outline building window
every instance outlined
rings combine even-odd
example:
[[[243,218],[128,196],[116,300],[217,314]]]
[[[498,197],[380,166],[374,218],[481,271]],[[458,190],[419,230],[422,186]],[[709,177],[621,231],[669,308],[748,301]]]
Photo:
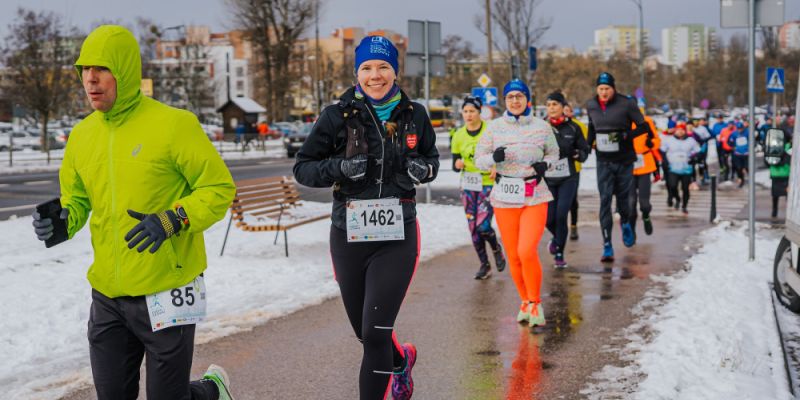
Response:
[[[236,90],[239,92],[243,92],[244,90],[244,81],[240,80],[237,80],[236,83]]]
[[[244,68],[242,67],[237,67],[236,70],[236,77],[238,77],[240,78],[244,76]]]

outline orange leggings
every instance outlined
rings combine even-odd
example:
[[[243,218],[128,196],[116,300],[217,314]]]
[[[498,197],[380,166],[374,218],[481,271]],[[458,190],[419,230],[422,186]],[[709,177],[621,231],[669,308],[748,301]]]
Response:
[[[510,274],[517,288],[520,298],[524,301],[540,303],[540,293],[542,282],[542,270],[538,252],[538,246],[545,227],[548,207],[547,202],[532,206],[525,206],[521,208],[494,208],[495,214],[509,263]]]

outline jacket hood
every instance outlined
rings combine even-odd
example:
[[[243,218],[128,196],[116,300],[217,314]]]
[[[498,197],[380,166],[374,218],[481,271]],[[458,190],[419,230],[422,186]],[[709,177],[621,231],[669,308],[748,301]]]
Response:
[[[117,81],[117,97],[111,109],[105,113],[98,111],[106,120],[115,121],[121,121],[140,103],[142,96],[140,91],[141,83],[141,59],[139,46],[133,34],[125,28],[117,25],[102,25],[89,34],[82,45],[79,59],[74,63],[80,79],[82,80],[81,71],[83,66],[101,66],[109,69]]]

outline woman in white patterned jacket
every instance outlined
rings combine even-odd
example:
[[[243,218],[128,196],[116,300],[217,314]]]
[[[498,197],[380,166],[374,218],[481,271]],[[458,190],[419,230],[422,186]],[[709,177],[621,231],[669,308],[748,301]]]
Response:
[[[515,283],[522,302],[517,318],[520,323],[528,322],[531,327],[545,325],[545,320],[540,295],[542,280],[542,270],[538,252],[538,246],[546,224],[548,202],[554,199],[543,179],[549,164],[559,160],[559,147],[551,127],[543,120],[532,115],[529,89],[522,80],[514,79],[506,84],[503,89],[506,110],[502,116],[489,122],[486,129],[477,146],[475,153],[476,164],[480,168],[486,170],[496,167],[498,181],[493,190],[490,198],[496,217],[509,264],[509,271]]]

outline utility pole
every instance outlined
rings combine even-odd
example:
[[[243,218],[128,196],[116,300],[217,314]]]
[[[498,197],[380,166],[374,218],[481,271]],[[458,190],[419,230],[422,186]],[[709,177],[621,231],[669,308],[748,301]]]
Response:
[[[320,57],[321,59],[319,40],[319,0],[315,0],[314,8],[315,22],[315,73],[316,77],[314,82],[316,97],[316,111],[317,117],[321,113],[322,105],[321,87],[320,82],[321,78],[320,69]]]
[[[644,57],[645,51],[643,29],[643,0],[632,0],[638,8],[639,12],[639,30],[638,34],[639,44],[639,60],[640,82],[640,87],[643,94],[645,87],[645,80]]]
[[[748,45],[749,49],[748,54],[748,120],[749,124],[748,131],[748,175],[749,229],[749,261],[755,260],[755,155],[754,132],[755,128],[754,119],[755,95],[754,91],[755,79],[755,0],[748,0]]]
[[[488,71],[488,75],[491,79],[493,72],[492,40],[491,17],[491,0],[486,0],[486,21],[487,37]]]

